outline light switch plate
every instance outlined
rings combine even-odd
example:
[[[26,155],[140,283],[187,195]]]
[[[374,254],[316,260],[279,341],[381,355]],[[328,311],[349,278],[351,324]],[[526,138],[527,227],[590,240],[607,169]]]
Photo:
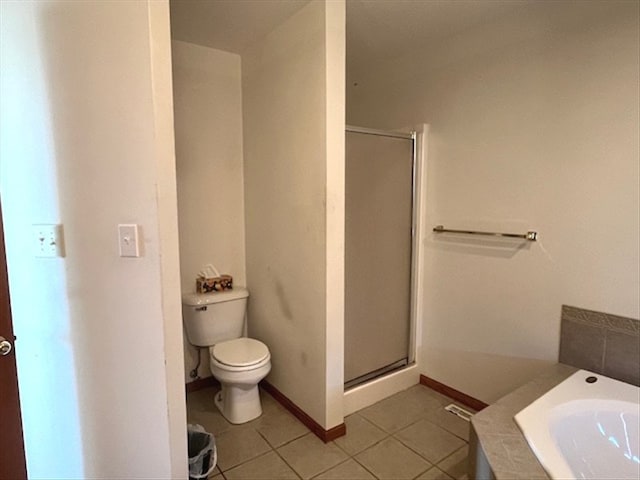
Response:
[[[32,225],[33,245],[34,255],[37,257],[64,257],[64,251],[63,232],[62,225],[58,224],[38,224]]]
[[[138,224],[118,224],[119,244],[119,252],[121,257],[140,257]]]

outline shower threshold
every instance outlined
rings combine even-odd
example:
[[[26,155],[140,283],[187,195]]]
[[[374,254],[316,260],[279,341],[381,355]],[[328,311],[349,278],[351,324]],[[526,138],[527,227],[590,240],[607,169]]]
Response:
[[[403,368],[408,365],[408,358],[404,358],[400,360],[388,365],[351,380],[345,382],[344,387],[345,391],[363,384],[372,380],[390,373]]]

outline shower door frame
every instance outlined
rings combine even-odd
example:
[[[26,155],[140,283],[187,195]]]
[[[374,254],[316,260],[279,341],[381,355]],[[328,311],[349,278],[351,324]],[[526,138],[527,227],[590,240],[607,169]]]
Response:
[[[412,185],[411,204],[411,236],[410,269],[410,292],[409,333],[407,359],[407,364],[375,376],[349,388],[345,388],[345,392],[363,386],[370,382],[416,365],[417,335],[417,316],[418,310],[417,287],[419,283],[420,268],[418,264],[420,243],[420,223],[418,215],[421,210],[421,199],[417,188],[421,183],[421,162],[418,162],[418,133],[415,129],[409,132],[388,131],[350,125],[345,125],[345,132],[404,139],[412,141],[412,168],[411,181]],[[426,134],[426,129],[422,132]]]

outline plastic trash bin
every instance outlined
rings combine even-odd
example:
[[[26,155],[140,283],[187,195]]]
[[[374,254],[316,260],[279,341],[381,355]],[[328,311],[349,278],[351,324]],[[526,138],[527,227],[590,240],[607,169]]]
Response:
[[[189,473],[190,480],[201,479],[207,478],[214,471],[217,461],[217,454],[214,435],[205,431],[201,425],[193,425],[189,424],[187,427],[188,439]]]

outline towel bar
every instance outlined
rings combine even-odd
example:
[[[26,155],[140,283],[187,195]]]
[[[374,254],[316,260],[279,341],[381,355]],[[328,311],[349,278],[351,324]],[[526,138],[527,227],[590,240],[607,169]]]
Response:
[[[533,231],[529,231],[524,234],[505,233],[493,232],[487,232],[479,231],[463,230],[445,229],[443,225],[439,225],[435,227],[434,226],[433,231],[437,233],[455,233],[475,235],[492,236],[514,238],[521,238],[530,241],[537,241],[537,232]]]

